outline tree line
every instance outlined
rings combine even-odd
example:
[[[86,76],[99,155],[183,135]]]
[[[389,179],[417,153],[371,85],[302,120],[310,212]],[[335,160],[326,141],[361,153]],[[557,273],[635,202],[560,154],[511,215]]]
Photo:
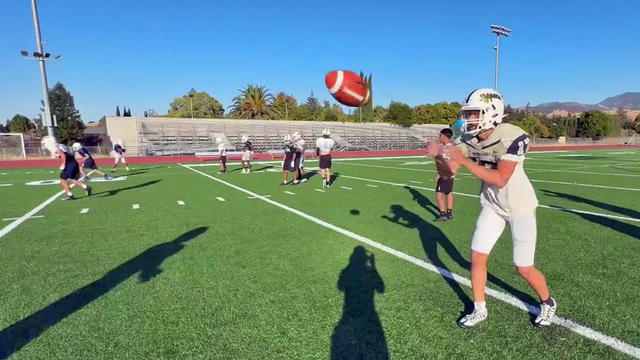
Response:
[[[361,122],[384,122],[406,127],[422,124],[441,124],[450,125],[460,117],[460,104],[456,102],[442,102],[434,104],[423,104],[412,107],[404,103],[392,101],[388,107],[374,106],[370,103],[360,108],[355,108],[345,112],[342,107],[325,100],[321,102],[312,92],[303,102],[299,102],[294,96],[281,91],[274,95],[263,85],[248,85],[238,91],[238,95],[232,99],[231,104],[226,110],[220,101],[205,92],[192,89],[182,96],[174,99],[169,105],[169,112],[164,115],[157,115],[153,109],[144,110],[144,117],[209,118],[282,120],[307,121]],[[597,137],[628,135],[640,132],[640,115],[633,121],[626,121],[623,113],[609,114],[598,111],[590,111],[578,115],[573,114],[563,117],[546,117],[531,111],[529,107],[522,109],[515,109],[507,104],[505,121],[521,127],[531,135],[543,138],[556,138],[560,136],[599,138]],[[57,83],[49,92],[52,115],[57,116],[57,138],[64,143],[80,140],[91,145],[96,139],[84,136],[85,126],[75,106],[73,96],[61,83]],[[40,118],[30,119],[23,115],[17,114],[4,125],[0,124],[0,132],[17,132],[38,137],[46,135],[47,131],[43,126]],[[131,116],[131,109],[124,108],[123,116]],[[116,109],[116,116],[121,115],[119,105]],[[364,78],[371,82],[371,76]]]

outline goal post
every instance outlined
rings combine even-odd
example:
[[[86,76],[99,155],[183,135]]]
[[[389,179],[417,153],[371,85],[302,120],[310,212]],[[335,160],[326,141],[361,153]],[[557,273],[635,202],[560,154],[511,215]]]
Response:
[[[0,159],[5,160],[26,159],[26,152],[24,138],[24,134],[20,133],[0,133]]]

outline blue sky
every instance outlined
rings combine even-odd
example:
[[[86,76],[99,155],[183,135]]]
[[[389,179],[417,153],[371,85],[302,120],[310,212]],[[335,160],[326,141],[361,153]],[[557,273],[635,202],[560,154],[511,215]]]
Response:
[[[493,87],[495,38],[489,29],[489,24],[498,23],[512,28],[512,37],[501,41],[500,90],[508,103],[519,106],[550,101],[574,101],[593,103],[626,91],[640,91],[640,20],[640,1],[629,1],[395,1],[200,1],[139,0],[133,1],[39,0],[39,9],[43,38],[49,52],[62,54],[60,61],[48,63],[49,86],[61,81],[74,96],[76,105],[85,122],[98,120],[101,116],[114,114],[116,105],[131,107],[133,115],[141,115],[148,107],[165,114],[169,103],[192,88],[207,92],[228,106],[238,90],[248,84],[266,85],[272,92],[287,91],[303,102],[312,90],[321,100],[332,100],[324,85],[324,73],[336,69],[363,70],[374,75],[374,103],[386,106],[392,99],[413,105],[443,101],[461,101],[472,88]],[[22,59],[19,49],[35,50],[35,40],[29,0],[3,1],[0,19],[0,122],[18,113],[37,116],[41,95],[38,67],[35,62]]]

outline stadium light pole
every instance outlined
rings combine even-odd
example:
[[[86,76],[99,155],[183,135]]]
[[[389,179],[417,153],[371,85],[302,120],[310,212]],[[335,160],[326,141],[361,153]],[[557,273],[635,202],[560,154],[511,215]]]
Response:
[[[31,0],[32,10],[36,40],[36,45],[37,51],[33,52],[32,56],[29,56],[29,52],[25,50],[21,50],[21,55],[27,59],[33,60],[37,60],[39,64],[41,79],[41,83],[43,95],[44,109],[44,123],[47,127],[48,135],[55,138],[54,126],[51,114],[50,104],[48,90],[48,86],[45,63],[48,60],[56,60],[60,58],[60,55],[55,55],[52,59],[50,53],[45,53],[43,49],[43,44],[41,40],[41,35],[36,0]]]
[[[490,25],[492,33],[496,34],[496,44],[494,48],[496,53],[495,68],[495,81],[494,88],[497,92],[498,88],[498,78],[499,50],[500,36],[510,37],[511,29],[498,25]]]
[[[195,96],[191,93],[188,94],[188,95],[190,99],[190,105],[191,117],[193,120],[193,113],[192,98]]]

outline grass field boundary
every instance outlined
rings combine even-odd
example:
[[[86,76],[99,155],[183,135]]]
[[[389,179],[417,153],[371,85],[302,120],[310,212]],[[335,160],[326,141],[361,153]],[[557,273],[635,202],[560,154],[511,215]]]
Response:
[[[208,178],[261,200],[287,211],[300,216],[317,224],[392,255],[447,278],[467,287],[471,287],[470,281],[464,277],[407,254],[345,229],[332,224],[296,209],[260,195],[246,189],[183,164],[180,165]],[[640,348],[567,319],[557,316],[552,320],[556,324],[564,327],[582,336],[593,340],[640,360]],[[528,304],[513,296],[487,287],[486,294],[522,310],[536,314],[539,310],[537,305]]]

